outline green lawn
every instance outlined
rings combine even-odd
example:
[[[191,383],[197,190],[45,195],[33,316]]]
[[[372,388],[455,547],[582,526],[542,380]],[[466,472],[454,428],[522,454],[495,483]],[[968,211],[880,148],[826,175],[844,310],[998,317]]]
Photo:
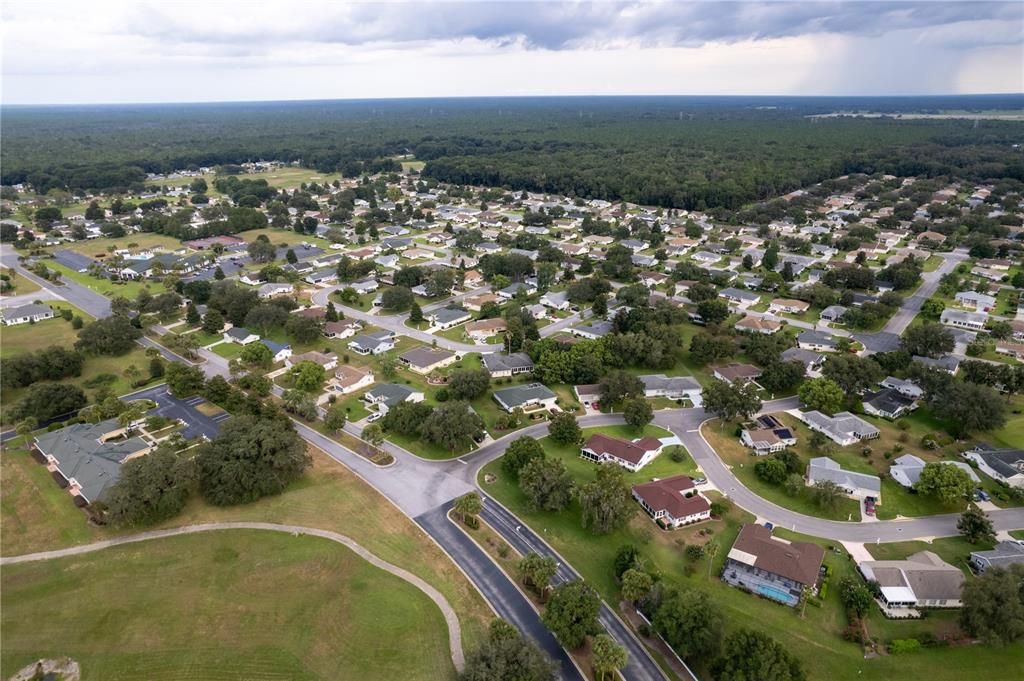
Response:
[[[79,332],[73,328],[71,322],[64,320],[57,314],[57,310],[70,309],[74,315],[80,316],[86,321],[91,321],[91,317],[76,307],[59,301],[47,301],[47,304],[55,310],[56,318],[35,323],[25,324],[3,327],[0,349],[0,357],[8,357],[45,348],[54,345],[67,348],[73,347]]]
[[[283,679],[287,678],[450,679],[454,677],[443,617],[437,606],[415,587],[375,567],[346,548],[323,539],[253,531],[227,531],[187,537],[167,538],[75,557],[5,568],[2,576],[4,645],[0,660],[4,678],[38,658],[69,655],[81,664],[84,679]],[[46,613],[44,625],[38,613]]]
[[[8,268],[0,268],[0,272],[10,277],[10,284],[14,287],[3,295],[8,296],[17,296],[29,294],[40,290],[40,285],[33,281],[21,275],[15,270]]]
[[[211,351],[220,356],[230,360],[238,357],[241,353],[243,346],[237,343],[229,342],[223,342],[211,348]]]
[[[59,272],[66,279],[82,285],[102,295],[109,297],[121,296],[133,301],[142,290],[147,289],[156,294],[165,290],[161,284],[154,282],[122,281],[112,281],[106,278],[98,278],[85,273],[75,271],[53,260],[44,260],[47,268]]]

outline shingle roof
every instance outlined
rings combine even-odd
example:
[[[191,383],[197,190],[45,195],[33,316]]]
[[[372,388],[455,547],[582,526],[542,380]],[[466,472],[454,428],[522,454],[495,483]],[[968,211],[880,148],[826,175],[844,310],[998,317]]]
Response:
[[[803,584],[815,584],[824,556],[824,551],[819,545],[803,542],[788,542],[773,537],[770,529],[760,525],[748,524],[743,526],[729,553],[729,557],[744,563],[751,564],[745,558],[751,555],[754,559],[753,566],[771,573],[779,575]]]
[[[533,368],[534,364],[531,358],[525,353],[520,352],[511,354],[497,353],[492,353],[482,354],[481,359],[484,367],[491,373],[513,370],[514,369]]]
[[[660,449],[662,443],[655,438],[646,437],[634,442],[613,437],[599,433],[591,436],[586,442],[583,447],[598,456],[606,454],[615,458],[630,462],[637,465],[648,452]]]
[[[698,494],[693,494],[687,498],[686,493],[694,490],[693,480],[684,474],[633,486],[632,491],[642,499],[653,512],[664,511],[674,518],[682,518],[710,510],[710,506],[706,499]]]

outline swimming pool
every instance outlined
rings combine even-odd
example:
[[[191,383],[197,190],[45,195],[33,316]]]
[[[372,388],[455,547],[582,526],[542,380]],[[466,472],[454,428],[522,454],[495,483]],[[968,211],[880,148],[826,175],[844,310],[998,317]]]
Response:
[[[757,585],[757,592],[765,597],[787,604],[793,604],[799,600],[791,594],[788,590],[765,585]]]

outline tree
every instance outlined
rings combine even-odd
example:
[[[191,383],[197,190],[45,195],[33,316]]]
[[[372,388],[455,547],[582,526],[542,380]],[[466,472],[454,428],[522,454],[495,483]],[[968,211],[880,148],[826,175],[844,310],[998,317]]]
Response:
[[[717,298],[702,301],[697,304],[696,312],[705,323],[710,325],[719,324],[729,317],[729,309],[726,302]]]
[[[482,510],[482,501],[479,495],[475,492],[470,492],[462,496],[458,497],[455,501],[453,508],[454,512],[459,515],[464,521],[467,516],[477,516]]]
[[[1012,564],[1008,568],[990,567],[980,577],[965,582],[962,593],[962,607],[960,613],[960,625],[969,634],[991,645],[1004,645],[1012,643],[1024,637],[1024,589],[1020,588],[1024,580],[1024,564]]]
[[[121,526],[133,526],[161,522],[178,514],[184,506],[190,494],[193,480],[192,468],[188,459],[180,458],[172,447],[163,445],[147,455],[126,461],[121,467],[119,479],[104,493],[103,500],[107,507],[107,515],[111,523]]]
[[[783,646],[767,635],[759,631],[742,628],[729,635],[724,641],[722,654],[711,664],[712,677],[717,681],[806,681],[806,675],[799,660]]]
[[[531,552],[525,555],[518,563],[517,568],[524,583],[532,589],[543,598],[557,570],[558,565],[554,558]]]
[[[299,390],[310,393],[319,392],[324,380],[326,373],[322,365],[312,361],[304,360],[292,366],[289,372],[293,379],[294,387]]]
[[[947,429],[955,436],[965,436],[973,432],[994,430],[1002,427],[1006,421],[1006,402],[994,389],[988,386],[954,380],[941,390],[933,391],[928,397],[929,404],[935,416],[946,421]]]
[[[955,345],[952,333],[941,324],[933,322],[927,322],[919,326],[911,326],[904,333],[901,343],[902,349],[911,355],[918,355],[928,357],[937,357],[953,351]]]
[[[36,418],[32,417],[27,417],[18,422],[15,428],[16,435],[25,438],[38,428],[38,422]]]
[[[592,660],[599,679],[604,680],[608,674],[614,674],[626,666],[628,659],[627,651],[607,634],[598,634],[595,638],[592,645]]]
[[[334,305],[333,301],[328,301],[325,311],[325,322],[337,322],[342,318]]]
[[[811,497],[813,502],[821,508],[830,510],[834,510],[840,498],[844,495],[842,489],[831,480],[821,480],[814,483],[811,487]]]
[[[761,409],[761,401],[757,393],[757,388],[753,383],[747,382],[731,384],[718,380],[714,380],[702,392],[702,399],[705,410],[715,414],[724,421],[733,421],[740,417],[748,418]]]
[[[622,469],[618,466],[603,466],[598,468],[596,479],[580,487],[579,498],[582,509],[583,528],[591,528],[596,534],[605,534],[626,525],[636,512],[636,505],[632,498],[629,485],[626,483]]]
[[[921,308],[921,313],[925,318],[933,320],[938,320],[945,308],[945,304],[940,299],[929,299],[924,301]]]
[[[318,414],[316,402],[311,394],[302,390],[296,389],[291,389],[283,391],[281,398],[285,411],[295,415],[307,421],[311,422],[315,420]]]
[[[295,343],[303,345],[308,345],[318,340],[322,334],[321,322],[315,318],[298,315],[289,315],[285,327],[285,331],[288,335]]]
[[[797,496],[804,487],[804,478],[798,473],[791,473],[786,478],[784,482],[784,490],[788,496]]]
[[[410,308],[409,320],[414,323],[419,323],[424,321],[424,316],[421,308],[419,304],[414,300],[411,305]]]
[[[198,367],[192,367],[173,361],[167,369],[167,387],[175,397],[187,397],[198,394],[203,391],[206,380],[203,374],[203,370]]]
[[[548,604],[542,616],[542,621],[564,647],[571,649],[578,649],[583,645],[587,636],[599,633],[601,629],[597,619],[601,604],[600,597],[592,587],[580,580],[574,580],[560,585],[553,590]]]
[[[459,681],[555,681],[558,677],[558,667],[531,640],[526,638],[513,626],[500,619],[492,622],[487,640],[478,648],[467,655],[463,672],[459,676]]]
[[[204,316],[201,330],[207,334],[219,334],[223,329],[225,324],[223,316],[217,309],[209,309]]]
[[[634,568],[630,568],[623,573],[621,579],[621,590],[623,598],[630,602],[635,603],[646,597],[650,592],[654,584],[652,577],[647,572]]]
[[[503,455],[501,464],[504,471],[513,476],[517,476],[526,465],[535,460],[545,458],[545,452],[537,440],[528,436],[524,436],[517,439],[510,444]]]
[[[332,431],[337,432],[342,430],[347,420],[347,413],[345,408],[342,403],[338,402],[327,408],[324,418],[324,423],[325,427]]]
[[[278,305],[266,303],[257,305],[250,310],[246,316],[244,322],[245,327],[259,331],[263,336],[267,336],[275,329],[283,327],[289,320],[289,315],[287,311]]]
[[[98,319],[86,325],[79,333],[75,348],[86,353],[98,355],[122,355],[136,347],[135,341],[142,336],[142,330],[134,326],[128,317],[116,314],[109,317]]]
[[[642,382],[637,376],[621,370],[615,370],[606,374],[600,383],[601,391],[600,403],[604,409],[614,409],[624,400],[631,397],[640,397],[644,395],[644,387]]]
[[[198,449],[195,459],[197,465],[200,491],[207,502],[218,506],[247,503],[266,496],[280,493],[294,480],[301,476],[312,462],[304,442],[288,419],[280,415],[258,417],[242,414],[223,422],[218,436]]]
[[[801,361],[774,361],[766,365],[758,382],[767,390],[772,393],[776,393],[788,391],[802,383],[805,375],[805,368]]]
[[[65,414],[77,411],[86,405],[87,399],[82,389],[75,385],[62,383],[43,382],[29,385],[27,394],[12,406],[8,415],[11,421],[17,421],[33,419],[37,422],[43,422]]]
[[[850,354],[834,354],[826,361],[822,371],[824,377],[835,382],[845,394],[850,395],[858,394],[876,384],[883,378],[884,372],[877,362],[870,358],[865,358]]]
[[[276,256],[276,249],[265,236],[262,235],[248,245],[247,252],[253,262],[260,263],[268,263],[273,261]]]
[[[672,589],[662,600],[654,614],[652,621],[654,627],[683,659],[712,658],[717,651],[722,634],[722,617],[718,608],[705,592],[696,590],[680,590]]]
[[[987,514],[972,504],[959,518],[957,524],[957,528],[970,544],[985,543],[995,543],[996,537],[993,525]]]
[[[289,248],[286,252],[285,257],[286,261],[290,264],[294,264],[298,262],[298,258],[293,249]]]
[[[923,468],[915,488],[918,493],[934,497],[942,503],[948,505],[964,499],[973,491],[974,484],[968,473],[957,466],[951,464],[936,462],[929,462]]]
[[[410,308],[415,301],[414,295],[410,289],[402,286],[394,286],[385,290],[381,295],[381,307],[386,310],[393,311],[401,311]]]
[[[840,597],[847,610],[856,614],[856,616],[861,618],[867,615],[873,604],[873,597],[871,592],[861,580],[853,576],[844,576],[839,583],[839,589]]]
[[[815,378],[804,382],[798,390],[798,395],[801,401],[808,409],[820,411],[829,414],[833,414],[841,410],[845,395],[841,387],[829,378]]]
[[[577,445],[583,443],[583,433],[574,415],[568,412],[560,412],[551,417],[548,430],[549,437],[555,442],[564,445]]]
[[[490,385],[490,374],[484,369],[460,369],[454,371],[450,374],[447,386],[449,393],[454,399],[470,401],[482,396],[486,393]]]
[[[575,486],[574,480],[560,460],[556,459],[538,458],[530,461],[519,470],[519,485],[532,508],[545,511],[560,511],[566,508],[571,501]]]
[[[194,326],[200,322],[201,317],[194,303],[190,302],[187,306],[185,320],[190,326]]]
[[[591,309],[593,316],[601,318],[605,317],[608,312],[608,298],[606,294],[598,294],[594,299]]]
[[[220,281],[225,280],[226,276],[222,269],[220,265],[217,265],[214,272],[214,280]]]
[[[733,356],[737,349],[735,343],[729,337],[713,335],[702,331],[693,337],[690,344],[690,353],[694,360],[702,364],[706,364]]]
[[[419,429],[421,437],[427,441],[443,446],[451,453],[461,448],[470,446],[474,440],[484,432],[484,420],[464,401],[455,401],[445,403],[435,408],[422,422]]]
[[[360,435],[362,439],[374,447],[379,448],[384,441],[384,433],[380,425],[373,423],[364,427]]]
[[[626,423],[630,425],[639,431],[652,421],[654,416],[651,404],[645,398],[633,398],[625,402],[623,406],[623,415]]]
[[[782,461],[772,458],[760,458],[754,465],[754,470],[756,475],[763,480],[771,484],[779,484],[786,480],[788,473],[785,465]]]
[[[273,364],[273,353],[268,346],[261,342],[253,342],[244,346],[240,352],[239,359],[246,364],[253,367],[259,367],[269,369]]]

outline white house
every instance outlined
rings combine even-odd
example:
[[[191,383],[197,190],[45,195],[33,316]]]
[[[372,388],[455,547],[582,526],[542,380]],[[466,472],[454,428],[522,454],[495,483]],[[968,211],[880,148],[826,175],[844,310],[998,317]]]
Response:
[[[54,313],[53,309],[46,305],[40,304],[31,304],[7,309],[2,312],[4,325],[15,325],[29,323],[33,323],[54,318]]]
[[[840,412],[832,416],[828,416],[818,411],[808,411],[806,412],[797,412],[797,417],[811,429],[824,434],[841,446],[848,446],[867,439],[874,439],[879,437],[880,433],[876,427],[849,412]]]
[[[1024,449],[999,449],[986,446],[979,446],[974,449],[963,453],[964,457],[976,463],[983,472],[995,479],[1015,488],[1024,488]]]
[[[233,327],[223,333],[223,341],[230,343],[236,343],[244,346],[260,340],[260,336],[242,327]]]
[[[881,503],[881,482],[878,476],[845,470],[835,461],[828,457],[817,457],[810,460],[807,470],[807,484],[811,485],[823,481],[831,481],[846,492],[850,496],[857,499],[863,499],[867,497],[873,497],[877,503]]]
[[[961,305],[972,309],[979,312],[988,312],[995,308],[997,301],[996,297],[973,291],[962,291],[955,294],[956,301]]]
[[[659,439],[651,437],[646,437],[633,441],[625,440],[598,433],[591,436],[582,447],[581,456],[585,459],[598,463],[614,463],[633,472],[638,471],[655,459],[662,450],[664,445]]]
[[[710,519],[711,509],[709,502],[695,489],[692,479],[684,475],[679,475],[638,485],[632,486],[632,495],[652,519],[667,527],[675,528]]]
[[[675,400],[683,399],[688,400],[697,408],[702,407],[702,386],[691,376],[682,376],[668,377],[662,373],[654,375],[644,375],[639,377],[644,386],[644,395],[649,398],[660,397]]]
[[[944,309],[940,318],[941,323],[950,326],[977,331],[984,330],[988,317],[987,313],[981,312],[968,312],[951,309]]]

